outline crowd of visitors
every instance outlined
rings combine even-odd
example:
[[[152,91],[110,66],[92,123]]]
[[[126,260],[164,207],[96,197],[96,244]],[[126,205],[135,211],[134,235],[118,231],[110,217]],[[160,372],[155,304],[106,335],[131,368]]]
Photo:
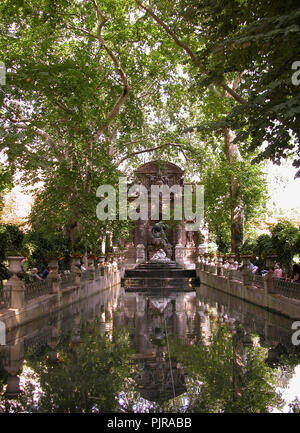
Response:
[[[297,264],[293,264],[291,270],[290,275],[284,277],[282,269],[280,263],[276,263],[273,270],[277,278],[286,280],[297,283],[300,283],[300,266]],[[34,280],[45,280],[51,271],[51,268],[47,265],[40,276],[37,268],[32,268],[32,276]],[[264,269],[260,271],[258,267],[251,262],[250,261],[249,268],[253,274],[258,273],[263,276],[268,272],[268,269]],[[109,259],[105,257],[104,261],[99,260],[97,263],[97,267],[101,267],[102,265],[107,266],[111,265]],[[234,265],[234,270],[242,270],[242,266],[239,265],[238,261],[235,261],[233,265]],[[84,262],[82,262],[80,268],[83,273],[87,268]],[[228,269],[230,265],[228,259],[224,263],[224,268]]]
[[[300,283],[300,266],[297,264],[293,264],[290,272],[289,275],[288,275],[284,277],[283,271],[280,263],[276,263],[273,269],[275,274],[277,278],[297,283]],[[249,267],[249,268],[253,274],[258,274],[264,276],[268,271],[268,269],[263,269],[259,271],[259,267],[250,262]],[[238,262],[236,260],[233,265],[234,265],[234,270],[242,270],[243,266],[240,266]],[[228,269],[230,265],[228,260],[225,260],[224,265],[224,269]]]
[[[41,281],[46,279],[50,272],[51,272],[51,268],[48,266],[46,266],[43,271],[40,277],[37,267],[32,268],[31,274],[34,281],[37,280]],[[104,265],[105,266],[110,266],[111,264],[110,260],[109,260],[106,256],[102,262],[102,260],[98,260],[96,266],[99,268]],[[82,261],[80,267],[81,271],[84,272],[88,269],[87,268],[86,264]]]

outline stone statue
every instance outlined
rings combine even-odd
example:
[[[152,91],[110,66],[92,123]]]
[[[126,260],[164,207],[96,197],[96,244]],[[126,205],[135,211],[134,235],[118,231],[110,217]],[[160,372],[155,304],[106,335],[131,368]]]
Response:
[[[168,242],[167,237],[165,231],[167,229],[167,225],[161,221],[157,222],[159,223],[154,224],[154,225],[151,231],[152,235],[152,238],[157,239],[161,239],[167,242]]]
[[[163,249],[160,249],[160,250],[156,252],[150,260],[150,262],[163,263],[169,263],[171,261],[170,258],[167,257],[166,254]]]
[[[162,247],[162,251],[166,251],[168,257],[172,257],[172,246],[169,242],[165,231],[168,227],[167,224],[166,224],[161,221],[157,222],[159,223],[154,224],[151,231],[152,235],[151,244],[156,246],[160,246]]]
[[[188,246],[192,246],[193,248],[195,246],[194,237],[194,232],[189,231],[188,230],[187,235]]]

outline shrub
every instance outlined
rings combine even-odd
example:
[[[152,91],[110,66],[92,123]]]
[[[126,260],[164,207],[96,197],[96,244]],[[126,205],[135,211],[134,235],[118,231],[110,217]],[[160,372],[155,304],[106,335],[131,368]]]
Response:
[[[299,242],[299,228],[296,227],[291,223],[289,221],[283,220],[271,228],[272,240],[272,244],[276,251],[278,259],[284,269],[288,272],[290,271],[294,255],[296,254]]]

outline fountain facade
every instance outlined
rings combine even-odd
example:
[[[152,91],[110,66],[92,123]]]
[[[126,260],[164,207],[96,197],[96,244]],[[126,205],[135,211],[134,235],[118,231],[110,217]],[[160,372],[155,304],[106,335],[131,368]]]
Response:
[[[177,185],[183,192],[184,182],[183,176],[184,172],[179,167],[171,163],[159,161],[152,161],[141,166],[135,173],[135,183],[143,185],[148,190],[148,218],[135,221],[130,241],[126,245],[127,251],[125,257],[126,263],[131,265],[143,263],[149,261],[159,250],[163,250],[169,259],[175,261],[182,267],[191,269],[195,267],[196,259],[199,252],[203,253],[207,251],[207,234],[205,230],[201,231],[186,231],[186,226],[189,221],[183,219],[178,221],[173,218],[174,212],[174,194],[171,193],[168,198],[161,194],[155,209],[150,194],[152,185],[173,187]],[[168,220],[163,220],[163,209],[165,205],[169,205],[171,218]]]

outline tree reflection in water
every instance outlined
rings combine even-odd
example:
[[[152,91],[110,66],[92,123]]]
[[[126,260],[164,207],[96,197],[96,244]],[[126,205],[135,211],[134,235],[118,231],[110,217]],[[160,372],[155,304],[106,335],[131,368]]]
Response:
[[[254,413],[269,412],[274,408],[281,409],[284,403],[277,388],[286,386],[293,373],[295,364],[299,362],[294,356],[286,357],[282,356],[277,364],[272,366],[267,363],[268,349],[259,345],[259,336],[245,334],[243,327],[239,324],[234,330],[230,325],[217,323],[216,319],[211,319],[211,335],[208,342],[199,341],[195,344],[190,346],[173,341],[171,349],[174,355],[184,366],[186,375],[188,406],[188,412],[203,412],[210,413],[227,412]]]
[[[82,324],[78,323],[75,331],[58,335],[58,329],[53,326],[51,336],[41,349],[25,350],[25,361],[20,372],[22,392],[15,398],[10,398],[5,392],[8,373],[0,370],[0,411],[5,412],[52,412],[56,413],[97,412],[173,412],[199,412],[205,413],[234,412],[247,413],[270,412],[273,408],[280,409],[284,404],[278,389],[286,387],[299,361],[296,356],[279,353],[279,358],[270,357],[269,349],[260,345],[259,337],[244,330],[241,324],[226,323],[215,316],[206,314],[206,318],[198,329],[198,335],[191,339],[177,340],[170,330],[169,338],[170,360],[163,338],[160,339],[155,360],[161,358],[163,376],[170,381],[177,371],[180,379],[181,395],[176,394],[175,398],[170,395],[170,383],[165,383],[166,399],[152,401],[146,400],[151,396],[154,385],[147,390],[141,386],[149,376],[149,366],[154,360],[137,359],[131,346],[132,337],[123,326],[113,331],[105,329],[99,319]],[[297,402],[289,407],[291,411],[299,412],[299,405]],[[167,369],[172,366],[173,374]],[[15,355],[15,361],[19,361]]]
[[[129,334],[124,330],[118,330],[109,335],[103,335],[98,323],[94,321],[94,326],[87,327],[81,331],[80,341],[75,342],[70,339],[57,346],[57,357],[53,358],[53,350],[48,351],[41,357],[29,357],[22,373],[26,376],[23,390],[17,398],[12,400],[4,399],[0,403],[2,411],[23,412],[71,413],[84,412],[116,412],[118,393],[124,389],[126,377],[130,377],[132,373],[132,352],[130,345]],[[36,392],[36,400],[33,399],[34,391]],[[37,394],[37,385],[39,389]]]
[[[298,360],[294,355],[280,357],[276,364],[271,365],[267,362],[268,356],[268,349],[259,345],[259,336],[246,334],[240,324],[234,331],[228,324],[219,324],[211,318],[211,335],[209,341],[200,339],[197,343],[191,345],[172,339],[170,351],[174,360],[182,364],[185,372],[186,386],[187,391],[182,395],[164,402],[148,404],[135,389],[131,389],[124,398],[127,404],[125,411],[153,412],[222,413],[262,413],[271,412],[273,408],[282,409],[284,402],[277,387],[285,388],[288,384]],[[293,412],[299,410],[299,404],[289,405]]]

